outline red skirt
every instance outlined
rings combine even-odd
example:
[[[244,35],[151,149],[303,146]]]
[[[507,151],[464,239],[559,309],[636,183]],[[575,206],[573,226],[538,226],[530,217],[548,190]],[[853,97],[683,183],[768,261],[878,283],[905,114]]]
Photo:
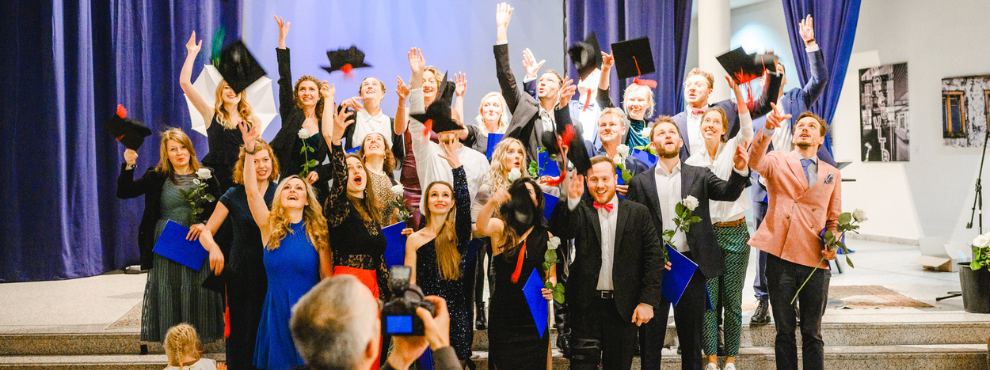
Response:
[[[352,267],[340,266],[334,266],[333,271],[333,275],[344,274],[351,275],[357,277],[359,281],[371,290],[374,298],[378,299],[379,295],[379,290],[377,278],[377,271],[375,270],[361,269]]]

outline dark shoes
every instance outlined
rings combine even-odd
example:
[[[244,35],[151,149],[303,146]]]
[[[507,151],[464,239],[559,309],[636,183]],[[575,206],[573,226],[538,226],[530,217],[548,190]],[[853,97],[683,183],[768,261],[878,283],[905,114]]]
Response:
[[[761,325],[770,323],[771,319],[769,309],[769,305],[768,301],[760,300],[759,304],[754,313],[751,319],[750,325]]]
[[[487,330],[487,318],[486,311],[484,303],[476,304],[476,330]]]

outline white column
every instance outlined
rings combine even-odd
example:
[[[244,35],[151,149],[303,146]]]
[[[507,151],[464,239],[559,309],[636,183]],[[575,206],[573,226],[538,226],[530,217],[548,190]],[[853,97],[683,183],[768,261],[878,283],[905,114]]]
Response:
[[[698,34],[699,68],[714,75],[714,89],[708,100],[712,103],[726,99],[732,95],[724,78],[726,74],[723,68],[716,60],[716,56],[729,51],[731,31],[730,0],[698,0]]]

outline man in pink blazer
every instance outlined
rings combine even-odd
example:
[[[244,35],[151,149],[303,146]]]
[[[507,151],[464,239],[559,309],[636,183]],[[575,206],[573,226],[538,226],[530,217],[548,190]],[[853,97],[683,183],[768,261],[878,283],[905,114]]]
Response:
[[[803,368],[807,370],[824,369],[824,343],[820,334],[821,318],[825,311],[830,275],[828,262],[819,263],[823,256],[828,260],[834,259],[835,252],[824,249],[820,236],[825,228],[835,233],[841,208],[841,174],[835,167],[817,158],[817,151],[824,141],[826,124],[820,117],[810,112],[803,112],[794,123],[793,140],[795,150],[789,153],[777,152],[766,153],[774,131],[787,116],[774,107],[774,111],[769,114],[762,132],[756,134],[750,150],[750,167],[765,178],[770,208],[763,223],[750,240],[749,245],[768,253],[766,275],[774,321],[776,326],[775,353],[777,369],[797,369],[797,351],[794,333],[796,325],[795,309],[791,302],[801,284],[812,274],[810,279],[799,294],[803,356]]]

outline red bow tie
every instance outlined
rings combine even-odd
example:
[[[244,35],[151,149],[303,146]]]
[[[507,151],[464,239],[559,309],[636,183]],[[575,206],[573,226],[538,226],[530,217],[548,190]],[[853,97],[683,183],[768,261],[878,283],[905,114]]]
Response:
[[[612,203],[608,203],[603,205],[596,202],[592,204],[596,210],[603,208],[605,209],[607,213],[610,213],[613,209],[613,205]]]
[[[700,115],[704,114],[707,110],[708,109],[700,108],[691,108],[691,113],[695,115]]]

